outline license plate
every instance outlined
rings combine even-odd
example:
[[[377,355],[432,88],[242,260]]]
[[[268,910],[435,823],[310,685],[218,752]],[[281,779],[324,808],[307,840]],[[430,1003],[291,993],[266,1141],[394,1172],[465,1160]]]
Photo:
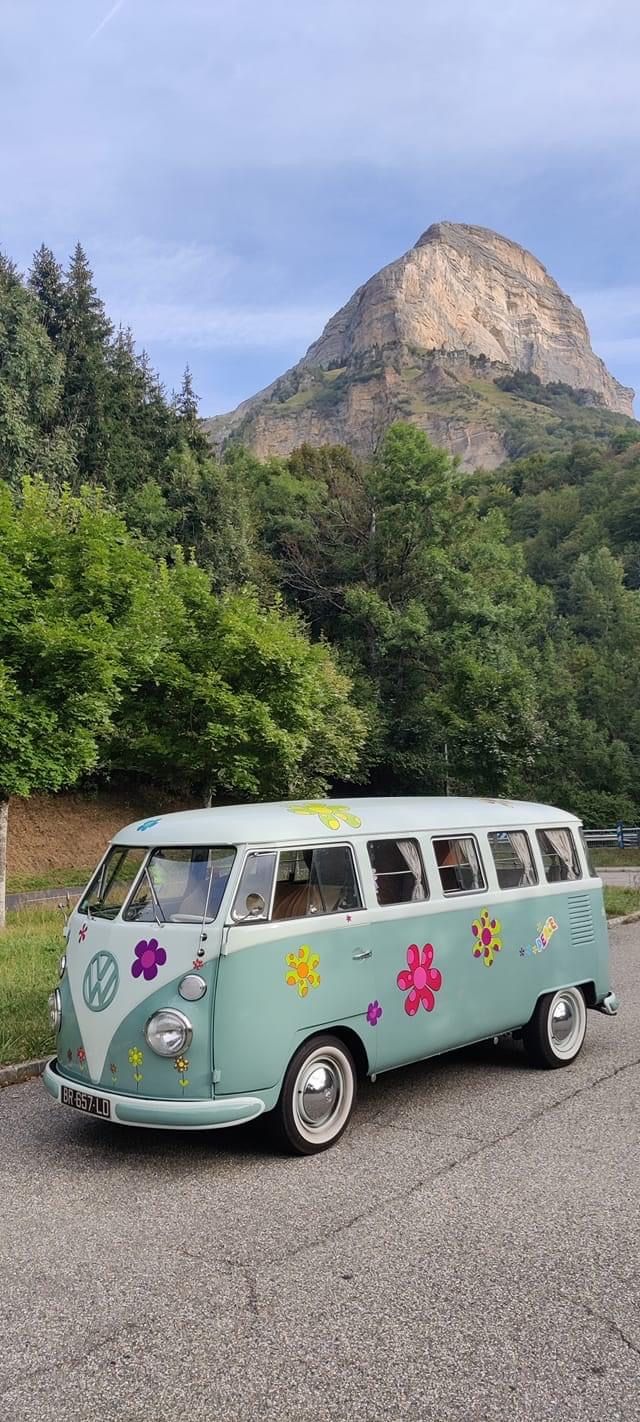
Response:
[[[89,1114],[93,1114],[103,1119],[109,1119],[111,1115],[111,1104],[109,1099],[87,1093],[79,1089],[63,1085],[61,1098],[62,1103]]]

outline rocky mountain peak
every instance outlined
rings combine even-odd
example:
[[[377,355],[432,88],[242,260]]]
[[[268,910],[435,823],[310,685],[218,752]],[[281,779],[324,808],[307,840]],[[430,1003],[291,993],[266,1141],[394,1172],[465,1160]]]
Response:
[[[499,464],[508,452],[500,430],[499,410],[477,409],[481,374],[485,406],[493,404],[490,386],[509,372],[521,372],[546,384],[559,383],[580,392],[580,402],[631,417],[633,392],[619,384],[592,350],[584,317],[535,256],[508,238],[483,227],[445,221],[430,225],[410,250],[369,279],[331,319],[297,366],[230,415],[210,423],[214,439],[222,443],[235,431],[261,454],[283,453],[305,440],[314,444],[343,442],[363,453],[394,418],[408,418],[472,463]],[[474,415],[480,417],[482,428],[474,432]]]

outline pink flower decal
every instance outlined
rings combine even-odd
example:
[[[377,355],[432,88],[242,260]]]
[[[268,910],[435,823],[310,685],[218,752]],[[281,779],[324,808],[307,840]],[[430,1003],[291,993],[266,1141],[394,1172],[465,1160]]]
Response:
[[[135,959],[131,971],[135,979],[143,975],[146,981],[150,981],[157,976],[158,968],[166,962],[166,950],[158,945],[157,939],[153,938],[149,940],[142,940],[134,947]]]
[[[366,1014],[368,1023],[372,1026],[376,1026],[379,1020],[383,1014],[383,1010],[378,1001],[379,1000],[375,1000],[368,1005],[367,1014]]]
[[[86,1059],[86,1054],[84,1048],[81,1047],[77,1049],[76,1055],[78,1060],[83,1065]]]
[[[435,1003],[434,993],[442,987],[442,976],[440,971],[432,966],[434,951],[433,945],[427,944],[420,950],[416,944],[411,944],[407,951],[408,969],[400,972],[397,977],[397,987],[403,991],[409,991],[404,1003],[405,1012],[410,1016],[415,1016],[421,1003],[424,1009],[429,1012],[433,1010]]]
[[[79,943],[83,943],[87,935],[88,927],[86,924],[83,924],[79,930],[78,941]]]

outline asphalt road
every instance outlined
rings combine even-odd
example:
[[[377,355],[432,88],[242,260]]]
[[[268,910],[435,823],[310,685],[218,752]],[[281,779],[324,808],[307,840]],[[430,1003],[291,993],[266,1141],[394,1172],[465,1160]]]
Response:
[[[364,1087],[352,1128],[332,1152],[304,1161],[278,1158],[256,1126],[198,1136],[130,1131],[90,1121],[50,1103],[38,1081],[0,1092],[0,1164],[3,1210],[0,1238],[0,1415],[9,1422],[251,1422],[255,1419],[421,1422],[626,1421],[640,1417],[640,935],[635,925],[613,931],[613,981],[623,1003],[617,1020],[590,1013],[587,1043],[575,1066],[548,1074],[529,1070],[514,1046],[486,1047],[388,1075]]]

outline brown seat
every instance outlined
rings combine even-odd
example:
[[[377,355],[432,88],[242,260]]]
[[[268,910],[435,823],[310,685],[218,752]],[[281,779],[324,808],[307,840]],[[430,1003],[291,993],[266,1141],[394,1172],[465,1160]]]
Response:
[[[274,920],[280,920],[336,911],[341,892],[339,887],[323,887],[322,896],[316,884],[311,885],[307,882],[299,883],[282,882],[277,884],[275,893],[272,916]]]

